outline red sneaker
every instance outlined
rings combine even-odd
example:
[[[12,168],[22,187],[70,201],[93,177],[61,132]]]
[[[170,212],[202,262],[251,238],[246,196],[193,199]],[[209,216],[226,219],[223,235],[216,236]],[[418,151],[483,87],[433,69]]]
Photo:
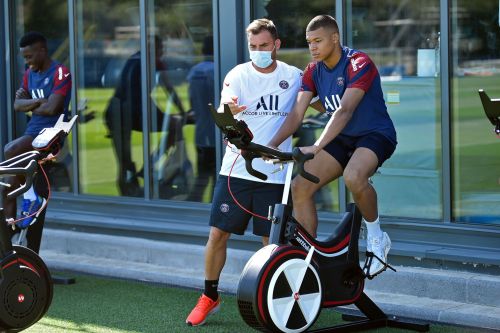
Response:
[[[211,314],[215,313],[219,310],[220,306],[220,297],[215,301],[203,294],[202,294],[197,303],[189,315],[186,320],[186,324],[190,326],[196,326],[203,325],[205,322],[207,317]]]

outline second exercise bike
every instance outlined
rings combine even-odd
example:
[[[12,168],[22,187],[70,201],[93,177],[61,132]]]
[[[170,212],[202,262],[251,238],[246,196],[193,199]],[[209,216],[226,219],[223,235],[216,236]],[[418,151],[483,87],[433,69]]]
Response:
[[[16,332],[26,329],[42,318],[49,308],[53,297],[53,284],[50,272],[41,258],[33,251],[21,245],[13,245],[10,235],[10,226],[5,222],[4,210],[0,208],[0,249],[0,306],[0,332]],[[76,115],[68,122],[64,122],[62,114],[54,127],[44,129],[34,140],[32,144],[34,150],[24,153],[0,163],[0,176],[23,176],[26,182],[18,188],[12,189],[6,196],[10,198],[15,198],[28,190],[33,183],[35,175],[39,172],[44,173],[42,165],[57,155],[63,145],[64,139],[68,134],[76,120]],[[7,186],[7,182],[1,184]]]

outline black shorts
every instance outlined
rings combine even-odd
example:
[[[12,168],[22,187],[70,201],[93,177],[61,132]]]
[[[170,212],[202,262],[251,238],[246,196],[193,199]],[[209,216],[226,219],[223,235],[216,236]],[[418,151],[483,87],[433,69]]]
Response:
[[[378,168],[394,153],[396,145],[383,135],[375,132],[364,136],[358,137],[353,137],[340,134],[331,141],[324,149],[327,152],[337,160],[341,165],[344,170],[356,148],[362,147],[367,148],[374,152],[378,158]]]
[[[240,235],[244,234],[252,215],[246,212],[235,203],[229,192],[227,181],[228,177],[219,175],[214,189],[214,193],[211,210],[209,225],[216,227],[224,231]],[[281,202],[284,185],[280,184],[271,184],[252,181],[236,178],[230,178],[230,184],[231,192],[241,205],[248,210],[264,217],[268,216],[269,207]],[[262,219],[258,217],[253,217],[253,234],[260,236],[269,236],[271,225],[270,221]]]

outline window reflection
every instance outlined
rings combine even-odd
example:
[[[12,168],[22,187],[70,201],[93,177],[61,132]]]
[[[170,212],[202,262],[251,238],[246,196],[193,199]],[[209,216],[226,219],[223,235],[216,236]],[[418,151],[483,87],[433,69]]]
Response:
[[[181,1],[151,0],[148,5],[152,12],[148,15],[152,23],[151,29],[163,40],[162,61],[165,70],[158,71],[158,64],[151,72],[156,79],[152,93],[155,104],[163,111],[163,118],[157,113],[151,113],[152,134],[150,139],[152,182],[152,198],[210,202],[213,189],[215,170],[215,126],[208,110],[208,103],[214,103],[214,82],[212,11],[212,2],[208,0],[202,1]]]
[[[454,156],[453,163],[453,212],[455,221],[471,223],[489,223],[500,224],[500,156],[499,151],[500,143],[493,131],[493,127],[485,116],[478,94],[478,89],[484,89],[491,98],[500,98],[500,39],[499,2],[495,0],[482,1],[480,7],[468,1],[454,0],[452,4],[451,18],[452,22],[452,42],[453,66],[452,89],[453,131],[452,144]]]
[[[67,1],[63,0],[57,1],[42,0],[38,1],[30,0],[14,1],[14,10],[16,18],[24,18],[15,20],[15,35],[13,36],[11,45],[16,55],[14,63],[16,69],[14,72],[15,81],[14,92],[21,84],[22,76],[25,70],[25,63],[19,51],[18,43],[22,35],[30,31],[37,31],[43,34],[47,39],[48,52],[50,58],[63,64],[69,68],[69,41],[68,36]],[[56,191],[65,192],[72,190],[72,173],[73,151],[71,145],[71,134],[66,140],[63,149],[55,162],[46,165],[45,168],[50,181],[52,190]],[[15,116],[15,124],[14,137],[18,137],[23,134],[29,119],[26,114],[18,113]],[[49,21],[40,19],[40,14],[36,9],[39,8],[51,8],[51,18]],[[44,181],[42,181],[40,187],[44,187]]]
[[[372,179],[378,194],[380,215],[385,215],[435,219],[440,219],[442,215],[441,172],[440,108],[439,45],[439,0],[409,1],[383,1],[353,0],[348,2],[347,27],[347,40],[351,47],[366,52],[378,67],[381,76],[384,95],[388,110],[396,128],[398,139],[398,145],[394,154],[383,166]]]
[[[329,14],[335,17],[335,1],[314,0],[305,2],[304,1],[294,0],[285,2],[276,0],[272,1],[257,1],[254,6],[254,11],[252,19],[264,17],[273,20],[278,30],[282,42],[278,57],[282,61],[299,68],[304,69],[311,59],[308,47],[305,38],[305,29],[310,20],[317,15],[322,14]],[[328,119],[309,107],[303,124],[294,135],[294,146],[308,146],[314,143],[321,133]],[[318,190],[315,200],[318,210],[339,212],[338,179]]]
[[[139,30],[139,5],[137,0],[130,0],[118,2],[108,1],[80,0],[76,2],[77,14],[77,56],[78,80],[77,89],[78,103],[86,105],[82,115],[93,113],[93,119],[79,126],[80,175],[79,176],[81,192],[89,194],[108,195],[141,195],[136,191],[122,185],[131,179],[135,175],[122,171],[132,164],[142,166],[142,133],[135,131],[126,131],[133,126],[140,126],[131,119],[131,104],[138,100],[135,94],[140,92],[140,80],[137,84],[138,89],[127,90],[121,76],[127,60],[140,49]],[[116,131],[115,127],[124,126],[123,131]],[[121,87],[127,96],[119,94]],[[135,98],[127,98],[133,94]]]

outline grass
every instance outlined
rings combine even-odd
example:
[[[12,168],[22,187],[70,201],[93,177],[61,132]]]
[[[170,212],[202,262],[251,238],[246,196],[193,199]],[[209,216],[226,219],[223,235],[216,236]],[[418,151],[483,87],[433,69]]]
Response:
[[[56,285],[52,304],[47,314],[37,323],[24,332],[31,333],[74,333],[78,332],[95,333],[123,333],[200,332],[222,333],[235,332],[241,333],[248,332],[257,332],[244,323],[239,314],[235,295],[223,295],[223,304],[219,313],[211,317],[204,326],[194,328],[186,326],[184,320],[199,296],[199,291],[113,279],[81,275],[76,277],[76,284],[70,285]],[[340,316],[336,311],[326,310],[321,313],[317,322],[313,328],[318,328],[340,322]],[[450,326],[431,325],[430,332],[439,333],[478,333],[482,330]],[[399,329],[378,329],[370,332],[386,333],[407,332]]]

